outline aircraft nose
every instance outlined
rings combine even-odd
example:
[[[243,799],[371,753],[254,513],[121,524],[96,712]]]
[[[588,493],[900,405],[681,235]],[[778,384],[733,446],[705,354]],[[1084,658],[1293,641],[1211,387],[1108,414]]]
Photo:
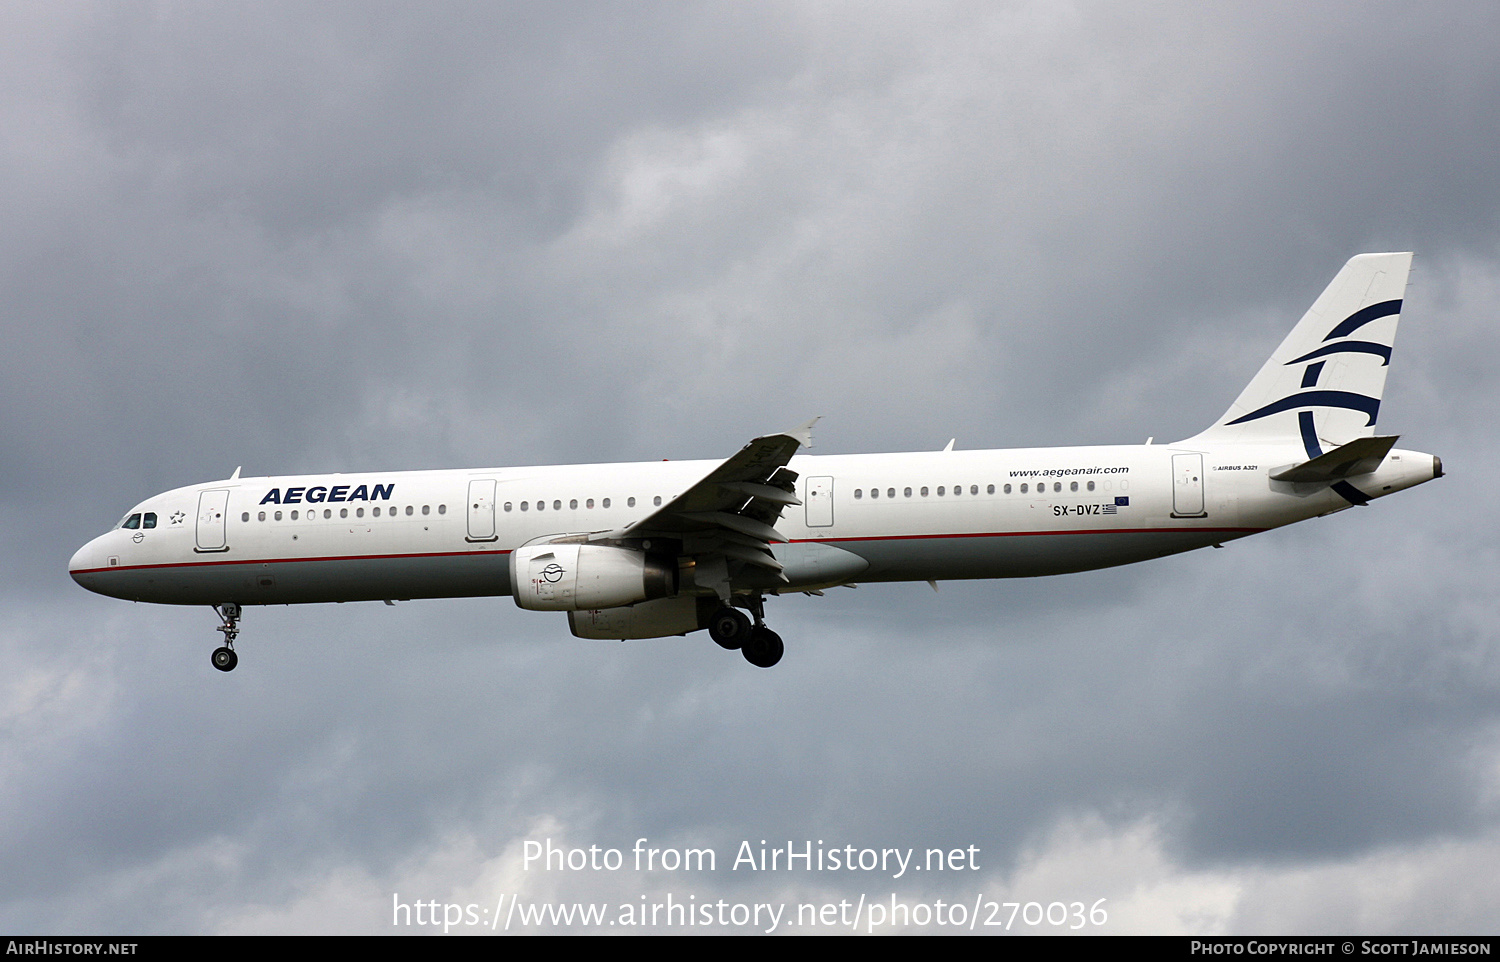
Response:
[[[89,570],[103,567],[101,551],[98,543],[100,539],[95,538],[78,549],[71,558],[68,565],[70,574],[76,582],[85,587],[89,587],[86,574]]]

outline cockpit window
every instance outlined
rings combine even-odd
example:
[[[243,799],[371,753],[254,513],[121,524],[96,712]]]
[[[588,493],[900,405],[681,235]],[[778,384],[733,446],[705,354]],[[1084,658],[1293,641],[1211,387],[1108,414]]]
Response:
[[[126,529],[138,529],[141,523],[142,517],[140,513],[133,513],[121,521],[120,527]]]
[[[154,529],[157,524],[157,515],[152,512],[146,512],[143,517],[143,528],[148,529]]]

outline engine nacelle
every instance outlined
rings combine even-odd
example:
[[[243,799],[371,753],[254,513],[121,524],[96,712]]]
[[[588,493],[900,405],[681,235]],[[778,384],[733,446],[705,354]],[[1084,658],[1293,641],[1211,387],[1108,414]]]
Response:
[[[629,548],[578,543],[525,545],[512,553],[510,561],[511,592],[518,606],[530,610],[563,611],[612,608],[674,595],[677,587],[677,568],[674,558],[651,555]]]
[[[678,595],[673,597],[647,601],[626,607],[571,611],[568,615],[571,632],[579,638],[620,640],[651,638],[685,634],[707,626],[709,619],[721,604],[715,596]]]

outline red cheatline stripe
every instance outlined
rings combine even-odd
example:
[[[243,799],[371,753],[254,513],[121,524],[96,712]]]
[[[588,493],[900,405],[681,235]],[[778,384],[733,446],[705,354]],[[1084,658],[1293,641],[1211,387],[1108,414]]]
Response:
[[[407,558],[465,557],[477,555],[505,555],[510,553],[510,549],[498,550],[485,550],[442,552],[420,552],[401,554],[382,554],[301,558],[269,558],[231,559],[207,561],[178,562],[140,565],[120,565],[78,570],[72,573],[89,573],[113,571],[256,564],[276,564],[314,562],[371,560],[389,560]]]
[[[1031,537],[1062,535],[1197,533],[1256,533],[1269,529],[1249,527],[1170,527],[1165,528],[1113,529],[1084,529],[1056,531],[991,532],[981,533],[957,533],[937,535],[907,535],[805,539],[817,543],[920,540],[929,539]]]
[[[888,541],[933,540],[960,538],[994,538],[1105,534],[1254,533],[1268,529],[1248,527],[1169,527],[1164,528],[1112,529],[1084,529],[1056,531],[990,532],[854,537],[815,539],[799,539],[791,543],[822,543]],[[80,574],[114,571],[257,564],[280,564],[337,561],[388,560],[412,558],[467,557],[478,555],[508,555],[511,549],[444,552],[315,557],[311,558],[263,558],[211,560],[139,565],[120,565],[77,570],[71,573]]]

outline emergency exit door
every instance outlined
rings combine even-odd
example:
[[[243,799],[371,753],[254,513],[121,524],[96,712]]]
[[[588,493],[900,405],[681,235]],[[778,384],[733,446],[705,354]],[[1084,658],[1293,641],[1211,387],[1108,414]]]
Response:
[[[1203,478],[1203,454],[1176,454],[1172,456],[1173,476],[1173,507],[1172,516],[1177,517],[1206,517]]]
[[[470,481],[468,490],[467,527],[467,540],[471,542],[487,542],[497,540],[495,507],[496,479],[479,479]]]
[[[808,527],[818,527],[831,526],[833,522],[833,478],[829,476],[808,478],[806,490],[806,523]]]

